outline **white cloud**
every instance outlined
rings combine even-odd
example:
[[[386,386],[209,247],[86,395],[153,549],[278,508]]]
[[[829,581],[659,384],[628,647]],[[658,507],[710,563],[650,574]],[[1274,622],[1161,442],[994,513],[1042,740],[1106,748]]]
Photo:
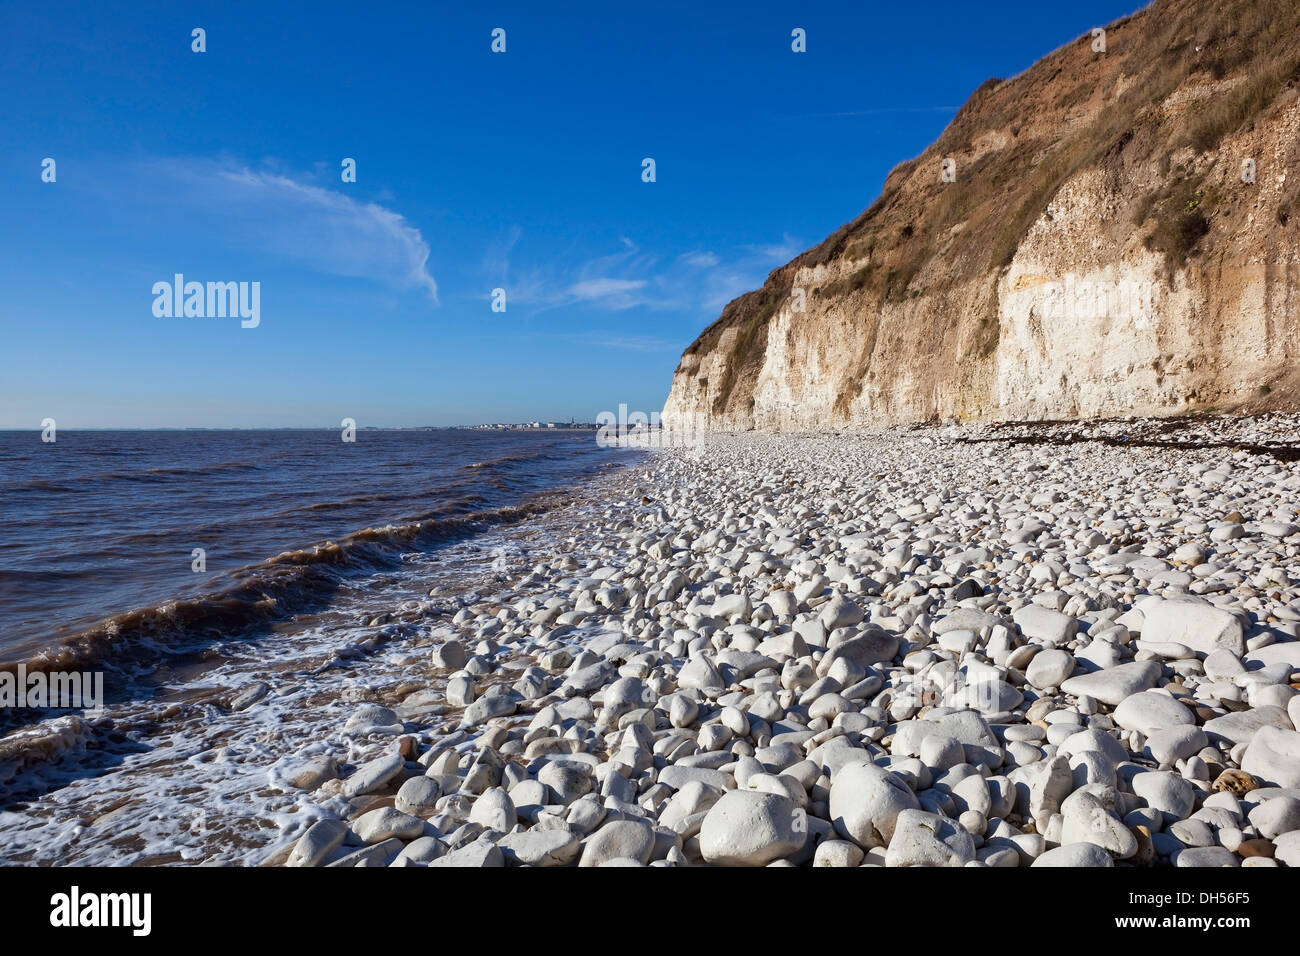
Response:
[[[579,301],[598,302],[612,309],[619,310],[630,308],[644,303],[642,297],[635,294],[644,289],[648,280],[603,277],[577,281],[569,287],[568,291],[571,296]]]
[[[824,118],[858,117],[869,116],[922,113],[955,113],[961,108],[957,106],[920,106],[918,107],[897,107],[875,108],[849,111],[814,113],[810,113],[793,116],[772,117],[780,121],[800,120]]]
[[[648,352],[653,351],[679,351],[682,343],[661,338],[646,336],[628,335],[598,331],[594,331],[577,337],[573,340],[579,344],[602,348]]]
[[[511,302],[527,305],[535,314],[571,306],[619,312],[635,308],[681,312],[696,317],[715,315],[728,301],[745,292],[760,287],[771,269],[791,260],[802,250],[798,239],[785,234],[779,243],[743,246],[726,255],[699,249],[660,255],[641,251],[628,237],[618,237],[621,248],[573,264],[574,250],[552,255],[549,262],[531,265],[515,272],[507,286]]]
[[[803,250],[799,241],[788,234],[784,234],[780,243],[746,247],[753,251],[760,259],[771,261],[773,266],[786,264]]]
[[[511,226],[504,237],[489,244],[484,256],[484,269],[491,275],[496,276],[504,280],[510,277],[511,255],[522,236],[523,232],[522,228],[516,224]]]
[[[300,181],[283,174],[205,160],[190,161],[166,160],[152,164],[151,170],[165,179],[155,194],[174,210],[188,205],[201,207],[204,226],[210,233],[228,236],[236,243],[253,250],[291,260],[320,273],[367,279],[403,288],[416,288],[437,302],[438,285],[428,268],[430,249],[419,230],[408,223],[402,215],[377,203],[359,201],[338,191]]]
[[[684,253],[678,257],[679,261],[687,265],[702,268],[712,268],[717,266],[720,261],[717,255],[711,252],[705,251]]]
[[[630,280],[604,278],[600,279],[586,280],[574,284],[570,291],[579,298],[599,298],[642,288],[646,285],[645,280]]]

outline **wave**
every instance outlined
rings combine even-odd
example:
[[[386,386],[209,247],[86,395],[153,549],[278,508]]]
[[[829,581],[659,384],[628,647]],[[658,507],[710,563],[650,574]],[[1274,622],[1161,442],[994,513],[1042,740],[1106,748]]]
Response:
[[[24,491],[36,491],[56,493],[71,493],[82,490],[80,488],[43,480],[35,480],[7,486],[5,490],[13,492]]]
[[[99,573],[97,569],[90,568],[69,570],[57,568],[26,569],[18,568],[0,568],[0,582],[28,583],[38,586],[42,582],[54,579],[70,580],[89,579]]]
[[[262,466],[249,462],[226,462],[200,466],[150,468],[136,471],[112,471],[76,476],[79,484],[75,486],[41,479],[36,479],[7,486],[8,491],[29,491],[55,493],[83,492],[89,487],[97,483],[128,482],[147,484],[161,484],[173,478],[229,472],[244,472],[257,470]]]
[[[22,661],[28,670],[70,670],[129,657],[137,650],[177,644],[187,639],[228,640],[249,629],[323,607],[346,579],[400,565],[403,554],[421,551],[504,524],[514,523],[550,510],[567,497],[564,492],[552,490],[521,503],[485,511],[361,529],[335,541],[326,541],[305,549],[283,552],[262,562],[231,572],[228,583],[209,593],[117,614]],[[0,663],[0,670],[16,671],[19,661]]]
[[[230,471],[241,472],[258,470],[262,466],[252,462],[219,462],[195,467],[191,466],[183,467],[172,466],[146,469],[144,473],[148,474],[166,476],[184,476],[200,474],[205,475],[213,473]],[[112,474],[99,477],[109,478],[134,477],[129,474]]]
[[[330,500],[284,509],[275,513],[278,518],[304,513],[328,512],[350,509],[361,505],[402,502],[412,497],[409,493],[393,493],[352,496],[344,499]],[[487,501],[483,495],[475,493],[463,493],[440,503],[434,510],[401,518],[402,523],[410,523],[437,518],[466,514]],[[456,488],[444,485],[423,491],[418,497],[434,498],[448,494]],[[494,488],[499,490],[508,487],[494,480],[488,479]]]
[[[544,452],[536,452],[534,453],[523,453],[503,456],[483,461],[466,464],[460,467],[465,470],[489,469],[517,463],[542,460],[555,460],[558,456]]]
[[[40,725],[0,737],[0,784],[8,784],[21,771],[33,765],[56,761],[73,752],[84,752],[91,733],[90,724],[82,718],[74,715],[68,715]]]
[[[399,501],[407,496],[399,491],[380,494],[355,496],[337,500],[328,500],[286,509],[279,513],[286,515],[290,514],[340,510],[355,507],[360,504]]]

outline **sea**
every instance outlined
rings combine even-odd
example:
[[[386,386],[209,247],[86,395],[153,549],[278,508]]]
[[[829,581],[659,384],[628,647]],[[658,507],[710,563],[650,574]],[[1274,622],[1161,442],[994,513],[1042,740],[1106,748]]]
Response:
[[[374,618],[437,596],[465,602],[521,574],[565,532],[542,519],[583,499],[594,482],[634,463],[644,451],[599,447],[592,429],[359,429],[350,442],[337,430],[59,431],[55,442],[44,442],[40,432],[0,432],[0,671],[39,670],[103,674],[106,704],[102,712],[0,707],[0,863],[255,863],[277,827],[301,816],[300,796],[275,785],[275,768],[341,723],[364,689],[369,660],[380,683],[399,679],[407,657],[386,661]],[[277,687],[277,706],[231,711],[231,698],[260,682]]]

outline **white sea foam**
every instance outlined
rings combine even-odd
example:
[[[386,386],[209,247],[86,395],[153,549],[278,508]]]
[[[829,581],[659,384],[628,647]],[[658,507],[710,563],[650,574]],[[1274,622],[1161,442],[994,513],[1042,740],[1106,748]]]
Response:
[[[425,596],[432,585],[446,589],[447,597],[492,598],[503,577],[526,572],[529,548],[550,539],[555,522],[542,519],[527,527],[530,543],[515,537],[519,529],[504,529],[430,553],[409,554],[401,571],[350,582],[325,615],[301,630],[290,624],[256,641],[231,641],[213,649],[223,662],[188,681],[167,681],[168,695],[160,700],[145,696],[149,681],[131,701],[110,705],[99,724],[65,716],[25,731],[45,749],[38,762],[15,771],[8,792],[31,798],[20,807],[0,812],[0,863],[111,865],[176,862],[255,865],[297,838],[315,820],[339,813],[345,808],[291,787],[288,776],[310,758],[328,756],[353,764],[388,743],[349,738],[338,732],[359,701],[381,696],[410,680],[412,656],[424,657],[417,645],[427,641],[427,627],[362,626],[357,623],[397,608],[437,603]],[[232,713],[224,703],[259,681],[272,685],[273,691],[254,706]],[[186,702],[170,706],[168,696]]]

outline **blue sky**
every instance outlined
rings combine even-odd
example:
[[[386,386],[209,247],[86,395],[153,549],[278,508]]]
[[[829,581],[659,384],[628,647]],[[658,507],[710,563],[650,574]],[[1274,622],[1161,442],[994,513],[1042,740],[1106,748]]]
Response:
[[[62,427],[232,426],[392,426],[580,418],[623,404],[648,412],[660,410],[681,351],[730,299],[870,205],[890,168],[932,142],[982,80],[1021,72],[1043,54],[1135,8],[1134,1],[932,3],[410,3],[0,3],[0,284],[0,428],[34,428],[50,416]],[[245,330],[237,319],[154,316],[152,286],[178,273],[190,280],[260,282],[260,325]],[[340,181],[342,158],[357,160],[357,182]],[[807,30],[807,53],[791,52],[793,28]],[[206,30],[206,53],[191,52],[192,28]],[[506,53],[491,53],[491,32],[506,29]],[[506,312],[491,311],[491,289],[506,289]],[[56,183],[41,182],[43,158],[56,160]],[[644,157],[655,159],[657,182],[641,181]]]

